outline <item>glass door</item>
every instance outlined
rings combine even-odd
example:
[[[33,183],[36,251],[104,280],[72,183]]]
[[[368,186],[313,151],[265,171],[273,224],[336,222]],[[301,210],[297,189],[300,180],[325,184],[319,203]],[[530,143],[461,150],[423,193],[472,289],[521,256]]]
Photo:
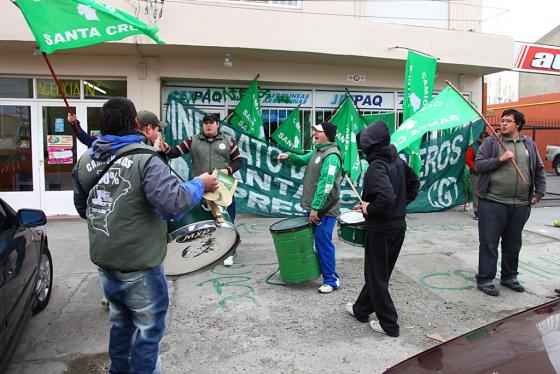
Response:
[[[79,157],[87,148],[83,145],[78,143],[74,132],[67,119],[67,110],[64,105],[50,104],[40,104],[38,109],[42,132],[40,142],[39,176],[41,189],[41,207],[47,215],[77,215],[73,203],[73,188],[74,184],[71,172]],[[77,114],[78,118],[82,118],[81,106],[71,105],[72,110]]]
[[[38,127],[36,117],[36,105],[31,102],[7,101],[0,101],[0,196],[8,202],[14,209],[26,208],[40,208],[39,185],[37,171],[38,160],[37,153],[38,145],[36,140]]]

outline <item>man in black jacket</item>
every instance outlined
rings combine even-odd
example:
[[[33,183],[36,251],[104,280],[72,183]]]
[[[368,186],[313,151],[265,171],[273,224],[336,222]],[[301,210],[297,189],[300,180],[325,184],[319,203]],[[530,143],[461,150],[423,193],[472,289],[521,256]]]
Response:
[[[381,120],[359,132],[359,146],[365,153],[369,165],[364,180],[362,209],[366,222],[365,257],[365,283],[358,298],[354,304],[346,303],[346,310],[360,322],[368,322],[370,314],[375,312],[378,320],[372,320],[368,323],[374,331],[395,337],[399,335],[398,315],[388,289],[388,283],[404,240],[406,228],[406,205],[414,200],[419,190],[419,180],[414,172],[397,154],[396,148],[390,144],[390,134],[386,124]]]

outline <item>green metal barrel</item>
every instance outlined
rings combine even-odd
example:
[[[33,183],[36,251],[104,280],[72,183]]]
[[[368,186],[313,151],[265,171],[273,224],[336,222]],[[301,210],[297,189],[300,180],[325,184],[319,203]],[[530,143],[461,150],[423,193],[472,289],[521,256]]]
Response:
[[[287,283],[297,284],[317,278],[321,275],[320,265],[314,249],[313,231],[308,217],[298,217],[280,221],[271,226],[270,229],[273,239],[279,264],[281,280]]]

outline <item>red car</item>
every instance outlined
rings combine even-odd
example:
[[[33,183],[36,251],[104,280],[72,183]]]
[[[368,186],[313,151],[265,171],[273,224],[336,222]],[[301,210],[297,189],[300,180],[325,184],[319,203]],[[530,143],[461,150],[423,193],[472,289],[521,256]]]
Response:
[[[463,374],[474,373],[502,374],[513,373],[560,373],[560,298],[556,300],[534,307],[478,329],[441,344],[414,356],[388,369],[385,373],[459,373]]]

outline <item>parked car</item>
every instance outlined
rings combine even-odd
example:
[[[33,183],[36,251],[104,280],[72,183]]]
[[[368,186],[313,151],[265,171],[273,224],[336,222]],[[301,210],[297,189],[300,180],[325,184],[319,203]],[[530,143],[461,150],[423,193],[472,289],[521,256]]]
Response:
[[[560,175],[560,145],[547,145],[546,148],[546,157],[545,155],[546,160],[547,160],[551,161],[554,169],[557,175]]]
[[[47,221],[44,211],[32,209],[21,209],[16,213],[7,203],[0,199],[0,364],[0,373],[4,372],[22,334],[26,323],[31,314],[40,312],[46,307],[51,297],[53,281],[53,272],[51,255],[49,251],[46,232],[44,226]]]
[[[412,357],[388,369],[385,373],[460,373],[464,374],[475,373],[537,373],[541,374],[554,373],[560,373],[560,298],[555,300],[513,315],[438,345]]]

